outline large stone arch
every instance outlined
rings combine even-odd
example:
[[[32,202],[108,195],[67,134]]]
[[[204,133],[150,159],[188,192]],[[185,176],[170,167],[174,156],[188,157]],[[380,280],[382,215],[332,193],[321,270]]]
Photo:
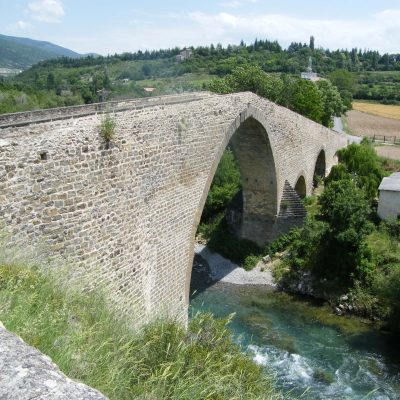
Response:
[[[305,178],[303,174],[301,174],[296,181],[296,183],[294,189],[297,194],[301,199],[306,197],[307,193],[307,187]]]
[[[318,187],[319,181],[319,179],[321,179],[325,178],[326,174],[326,157],[325,150],[322,148],[319,153],[315,163],[313,179],[313,184],[314,188]]]
[[[193,222],[193,226],[189,243],[190,249],[194,249],[195,235],[210,188],[212,181],[221,158],[228,144],[230,143],[240,169],[243,192],[243,210],[241,226],[238,233],[240,237],[248,239],[262,246],[272,239],[275,234],[275,228],[279,206],[277,170],[275,163],[274,150],[269,137],[265,121],[258,114],[256,110],[250,108],[240,114],[240,125],[236,120],[229,126],[210,167],[207,181],[203,189]],[[186,302],[189,298],[192,263],[190,259],[186,275]]]

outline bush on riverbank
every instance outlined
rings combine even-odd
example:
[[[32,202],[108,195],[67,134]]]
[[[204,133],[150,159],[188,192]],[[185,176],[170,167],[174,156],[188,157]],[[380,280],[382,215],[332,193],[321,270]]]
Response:
[[[112,399],[120,400],[137,398],[146,399],[277,399],[282,397],[274,391],[271,379],[263,368],[257,365],[234,344],[226,327],[227,321],[216,320],[209,314],[198,315],[191,321],[186,331],[179,324],[169,321],[158,321],[133,334],[127,327],[127,321],[116,316],[106,305],[102,297],[65,289],[39,269],[4,264],[0,265],[0,319],[8,329],[20,335],[25,341],[51,357],[65,374],[96,388]]]
[[[318,200],[318,211],[308,217],[298,236],[288,246],[289,255],[276,272],[281,284],[286,288],[296,287],[305,277],[312,282],[314,292],[339,303],[341,298],[350,297],[349,310],[354,310],[366,316],[388,320],[392,329],[400,331],[400,278],[399,222],[388,224],[383,222],[379,223],[374,205],[378,187],[385,171],[372,146],[365,140],[359,145],[352,145],[339,151],[339,165],[333,168],[325,182],[326,188]]]

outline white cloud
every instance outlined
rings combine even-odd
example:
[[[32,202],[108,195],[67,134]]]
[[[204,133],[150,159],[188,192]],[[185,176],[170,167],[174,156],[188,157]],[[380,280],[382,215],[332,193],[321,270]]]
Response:
[[[368,48],[391,52],[400,52],[400,10],[386,10],[367,18],[356,20],[345,19],[340,20],[298,18],[282,14],[244,15],[223,12],[215,14],[207,14],[199,12],[189,14],[189,17],[203,33],[203,37],[209,37],[214,33],[214,42],[218,41],[224,44],[231,43],[237,43],[240,39],[253,40],[257,37],[273,40],[277,39],[280,43],[286,46],[294,41],[308,42],[310,36],[314,35],[317,41],[317,45],[333,49],[340,48]]]
[[[398,10],[385,10],[373,15],[357,19],[344,18],[340,19],[305,18],[279,14],[263,14],[259,15],[232,11],[212,14],[201,12],[155,15],[150,19],[144,19],[154,22],[149,24],[139,23],[111,28],[105,32],[101,41],[96,37],[62,37],[60,41],[65,45],[83,52],[97,52],[101,54],[149,49],[167,48],[176,46],[199,45],[222,43],[223,45],[239,43],[242,38],[248,44],[256,38],[276,40],[285,47],[293,41],[299,41],[308,43],[310,35],[314,35],[316,39],[316,46],[333,49],[346,48],[376,49],[381,52],[400,53],[400,9]]]
[[[220,6],[235,9],[237,9],[246,5],[247,4],[254,4],[258,2],[260,0],[232,0],[232,1],[220,3]]]
[[[6,26],[6,30],[9,32],[15,33],[24,32],[29,32],[32,30],[32,26],[30,23],[20,20],[15,23]]]
[[[30,24],[25,22],[21,20],[19,22],[18,20],[16,24],[15,24],[18,29],[23,30],[24,30],[28,28]]]
[[[55,23],[59,22],[64,15],[65,14],[63,6],[61,0],[39,0],[28,3],[28,12],[31,14],[32,18],[38,21],[50,23]]]

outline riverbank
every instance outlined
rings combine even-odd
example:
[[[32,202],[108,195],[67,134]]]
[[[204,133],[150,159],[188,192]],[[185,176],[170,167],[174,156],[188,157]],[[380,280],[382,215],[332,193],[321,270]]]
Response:
[[[203,260],[203,264],[200,263],[200,268],[203,268],[207,273],[211,281],[215,282],[219,281],[225,283],[229,283],[237,285],[264,285],[275,289],[277,286],[274,281],[271,270],[266,263],[261,260],[252,270],[248,271],[219,254],[211,251],[208,247],[202,244],[195,244],[195,254]]]

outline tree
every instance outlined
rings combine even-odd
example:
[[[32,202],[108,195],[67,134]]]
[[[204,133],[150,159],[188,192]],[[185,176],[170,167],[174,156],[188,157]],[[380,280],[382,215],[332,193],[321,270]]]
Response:
[[[223,94],[246,91],[250,91],[268,99],[272,101],[279,101],[283,87],[283,83],[279,77],[265,73],[259,66],[249,65],[241,66],[234,69],[230,75],[228,75],[221,79],[214,79],[209,86],[209,90]]]
[[[311,50],[314,50],[315,43],[315,39],[314,36],[310,36],[310,41],[309,46]]]
[[[332,275],[345,279],[350,284],[356,279],[364,280],[369,274],[368,269],[373,268],[369,262],[370,254],[366,246],[365,241],[366,236],[372,231],[373,225],[370,221],[371,209],[362,189],[359,188],[353,180],[344,179],[346,180],[333,181],[328,184],[319,199],[320,209],[319,219],[324,222],[329,226],[321,241],[320,246],[323,250],[319,252],[324,255],[322,264],[317,266],[317,270],[321,272],[327,276]]]
[[[291,78],[286,81],[287,85],[284,84],[285,88],[285,97],[282,101],[281,104],[300,114],[317,122],[322,122],[323,109],[322,98],[321,94],[317,87],[313,82],[298,78]]]
[[[326,180],[327,183],[345,178],[353,180],[359,188],[363,190],[367,199],[372,201],[376,198],[379,185],[382,179],[385,175],[384,171],[375,150],[368,141],[367,139],[364,139],[360,145],[352,144],[346,148],[339,150],[337,154],[340,163],[338,166],[334,166],[330,174]]]
[[[47,90],[52,90],[56,88],[56,81],[54,73],[50,72],[47,76]]]
[[[339,116],[345,111],[345,107],[343,103],[339,92],[335,86],[333,86],[331,82],[326,80],[321,80],[316,82],[318,90],[320,91],[322,99],[322,109],[321,123],[329,128],[333,126],[332,116]]]
[[[210,84],[208,88],[212,91],[223,94],[245,91],[250,91],[286,107],[326,126],[330,126],[332,123],[331,119],[332,115],[340,115],[343,109],[343,105],[338,92],[329,82],[323,81],[318,86],[313,82],[295,77],[289,77],[285,75],[281,77],[274,75],[265,73],[259,66],[247,65],[236,67],[231,74],[219,79],[214,79]]]
[[[142,71],[145,77],[149,77],[151,74],[151,69],[150,65],[146,63],[142,67]]]
[[[355,75],[348,71],[343,69],[339,69],[329,74],[329,79],[333,85],[337,87],[339,91],[343,101],[346,110],[350,110],[352,107],[353,94],[355,93],[356,89],[357,80]]]

